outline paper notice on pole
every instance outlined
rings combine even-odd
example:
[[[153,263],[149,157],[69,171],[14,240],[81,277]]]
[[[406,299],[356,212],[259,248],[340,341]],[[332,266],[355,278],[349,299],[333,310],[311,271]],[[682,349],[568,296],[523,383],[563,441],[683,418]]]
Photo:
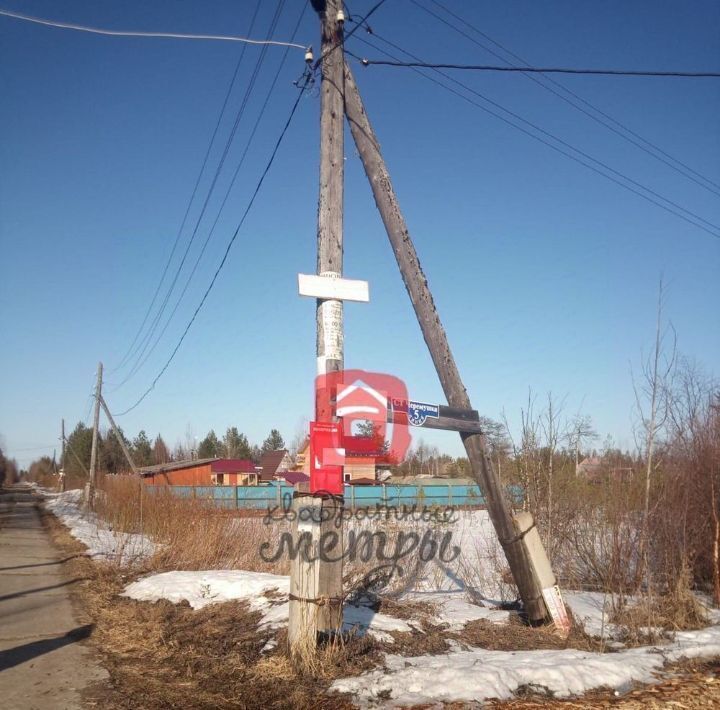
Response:
[[[571,625],[559,587],[556,585],[542,590],[543,597],[547,608],[554,622],[557,629],[566,637],[570,630]]]
[[[343,306],[341,301],[333,300],[322,301],[320,308],[323,334],[324,355],[326,359],[343,360]]]

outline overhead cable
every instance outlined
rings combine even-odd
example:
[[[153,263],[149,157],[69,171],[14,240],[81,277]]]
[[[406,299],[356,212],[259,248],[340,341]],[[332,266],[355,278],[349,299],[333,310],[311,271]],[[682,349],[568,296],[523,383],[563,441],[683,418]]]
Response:
[[[124,416],[134,409],[148,396],[173,360],[214,286],[216,281],[226,262],[233,245],[251,209],[267,175],[271,168],[279,149],[295,115],[301,99],[310,82],[311,74],[307,73],[304,80],[299,88],[298,93],[288,117],[274,146],[273,150],[242,216],[226,247],[224,254],[210,282],[199,303],[170,356],[154,379],[151,384],[134,404],[123,411],[112,416]]]
[[[189,240],[177,269],[158,311],[154,317],[149,329],[139,345],[139,354],[136,355],[134,364],[123,380],[116,385],[115,390],[124,385],[139,369],[147,358],[143,359],[143,355],[146,353],[174,290],[198,232],[199,227],[203,218],[236,135],[266,56],[267,52],[267,45],[261,49],[230,133],[227,138],[223,150]],[[279,0],[272,18],[268,32],[268,39],[274,34],[278,21],[286,0]]]
[[[290,50],[286,49],[272,81],[254,125],[244,147],[243,151],[221,203],[192,269],[176,302],[162,329],[156,338],[152,346],[138,364],[134,371],[138,371],[150,357],[163,337],[174,317],[187,291],[207,248],[239,174],[261,122]],[[296,24],[292,37],[294,37],[299,27],[308,4],[306,0]]]
[[[381,60],[362,58],[361,63],[365,66],[385,66],[407,68],[447,69],[498,72],[522,73],[596,75],[609,76],[642,77],[697,78],[720,78],[720,72],[693,72],[671,71],[633,70],[609,69],[584,69],[565,67],[504,66],[500,65],[487,65],[448,63],[436,63],[417,61],[387,60]]]
[[[668,153],[657,145],[615,118],[552,77],[525,73],[528,79],[554,95],[586,116],[665,165],[715,195],[720,196],[720,185]],[[509,65],[520,66],[496,51],[486,43],[491,44],[523,65],[530,64],[526,60],[471,23],[466,17],[462,17],[438,0],[427,0],[456,21],[449,20],[423,4],[420,0],[410,0],[411,3],[433,18],[467,39],[475,45]],[[480,41],[466,30],[474,33],[487,42]]]
[[[149,305],[141,323],[127,351],[118,364],[111,372],[121,369],[134,352],[135,345],[144,329],[150,314],[156,302],[159,293],[168,271],[187,221],[191,207],[194,201],[212,149],[214,144],[240,69],[244,58],[247,45],[244,45],[237,62],[222,105],[209,143],[181,222],[170,253]],[[249,33],[253,30],[260,6],[261,0],[257,0],[249,28]],[[285,48],[287,53],[290,48]]]
[[[270,40],[256,40],[243,37],[228,35],[155,32],[113,30],[55,21],[0,9],[0,15],[51,27],[86,32],[100,35],[130,37],[159,38],[201,40],[209,40],[239,42],[254,45],[283,46],[297,48],[305,51],[308,46],[289,42]]]
[[[438,69],[431,70],[511,117],[508,118],[469,97],[462,92],[425,73],[419,67],[413,67],[413,71],[454,94],[478,108],[575,161],[652,203],[715,237],[720,239],[720,227],[679,205],[606,164],[505,107],[449,75]],[[373,36],[417,61],[422,60],[390,41],[373,32]],[[401,61],[395,56],[362,37],[356,37],[357,41],[363,42],[394,60]],[[545,139],[543,135],[561,145],[559,146]],[[518,122],[532,129],[526,128]],[[349,52],[350,56],[356,56]]]

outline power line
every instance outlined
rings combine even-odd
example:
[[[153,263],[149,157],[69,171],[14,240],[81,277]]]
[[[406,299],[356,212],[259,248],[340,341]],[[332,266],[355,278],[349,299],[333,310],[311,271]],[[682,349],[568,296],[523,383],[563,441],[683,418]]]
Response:
[[[467,91],[512,117],[514,121],[477,102],[461,92],[422,72],[420,68],[414,66],[412,70],[478,108],[584,166],[670,213],[699,228],[715,237],[720,239],[720,227],[684,208],[622,173],[535,124],[440,70],[433,68],[432,70]],[[392,47],[420,62],[419,58],[390,41],[373,32],[373,36]],[[396,56],[378,47],[366,39],[355,38],[394,60],[400,61]],[[569,152],[514,122],[519,121],[570,150]],[[651,194],[667,203],[667,205],[654,199]],[[621,180],[616,178],[604,171],[608,171],[618,176]],[[597,164],[601,169],[585,161]],[[360,59],[349,51],[349,55]],[[689,217],[680,213],[685,212]],[[636,185],[640,190],[632,186]]]
[[[51,445],[41,446],[21,448],[15,448],[11,450],[16,453],[32,452],[37,451],[48,450],[56,448],[55,444]]]
[[[448,69],[499,72],[533,73],[548,74],[552,73],[561,74],[592,75],[610,76],[643,77],[707,78],[720,78],[720,72],[691,72],[669,71],[631,70],[607,69],[583,69],[564,67],[550,67],[483,65],[448,63],[413,62],[389,60],[378,60],[362,58],[361,63],[365,66],[386,66],[408,68]]]
[[[139,369],[147,358],[143,359],[155,333],[179,278],[213,193],[245,111],[267,53],[266,45],[261,50],[230,133],[226,141],[218,164],[216,168],[210,185],[183,256],[161,305],[139,347],[140,351],[133,366],[127,376],[116,386],[115,390],[124,385]],[[268,39],[274,34],[278,21],[286,0],[279,0],[272,18],[268,32]]]
[[[254,45],[277,46],[291,47],[306,50],[308,46],[294,43],[270,40],[255,40],[238,36],[226,35],[152,32],[113,30],[55,21],[0,9],[0,15],[47,26],[110,36],[158,38],[227,41],[239,42]]]
[[[168,359],[148,388],[132,406],[113,416],[123,416],[136,408],[147,396],[151,392],[174,358],[197,316],[207,299],[220,273],[226,262],[231,249],[252,207],[266,177],[274,161],[281,144],[290,126],[303,95],[310,82],[311,75],[307,73],[305,77],[288,117],[275,144],[272,152],[240,221],[227,245],[223,256],[199,304],[195,310],[182,335]]]
[[[289,53],[289,49],[286,49],[272,81],[252,130],[245,144],[243,151],[213,222],[181,293],[163,327],[149,351],[133,371],[138,371],[150,357],[163,337],[174,317],[185,295],[213,234],[241,169],[265,112]],[[298,30],[307,7],[308,0],[306,0],[296,23],[291,39],[293,38]]]
[[[720,196],[720,185],[688,166],[633,130],[550,76],[537,76],[525,73],[529,79],[585,115],[693,182],[716,195]],[[513,63],[487,45],[479,41],[463,28],[469,29],[524,65],[529,64],[525,59],[503,45],[437,0],[428,0],[463,25],[458,26],[427,7],[417,0],[410,0],[413,4],[424,12],[450,28],[493,56],[513,66]],[[591,109],[591,112],[579,105],[576,101]]]
[[[131,344],[119,363],[112,371],[116,371],[122,368],[125,363],[134,351],[134,347],[146,324],[171,264],[202,178],[223,117],[224,115],[242,63],[247,45],[244,44],[237,62],[210,140],[182,220],[169,256],[150,303],[146,311],[141,324]],[[260,7],[261,0],[257,0],[248,31],[252,33]],[[290,50],[288,46],[286,53]]]

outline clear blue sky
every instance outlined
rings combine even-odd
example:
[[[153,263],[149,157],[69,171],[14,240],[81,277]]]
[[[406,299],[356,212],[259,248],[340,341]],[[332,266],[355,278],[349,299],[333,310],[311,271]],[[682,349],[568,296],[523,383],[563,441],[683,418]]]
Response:
[[[242,46],[232,43],[105,37],[33,25],[0,16],[0,330],[0,432],[7,452],[25,464],[57,443],[61,416],[70,428],[86,417],[98,359],[107,367],[106,397],[115,412],[132,405],[162,366],[209,281],[289,111],[303,67],[302,51],[292,50],[250,152],[200,267],[163,340],[137,374],[116,390],[128,370],[113,372],[136,332],[169,254]],[[568,416],[581,408],[623,447],[632,445],[632,393],[630,367],[652,343],[658,279],[662,273],[668,285],[666,314],[677,330],[679,349],[718,373],[720,240],[593,173],[406,69],[355,66],[356,75],[473,404],[481,413],[498,419],[503,409],[515,423],[529,389],[563,398]],[[314,272],[319,98],[308,94],[215,288],[173,363],[145,402],[119,422],[128,434],[161,432],[168,443],[235,425],[257,443],[275,426],[290,440],[311,410],[314,363],[314,303],[297,295],[296,274]],[[444,2],[494,39],[536,65],[720,71],[720,5],[716,2]],[[414,398],[439,403],[443,398],[349,134],[346,146],[346,275],[370,280],[371,303],[346,307],[346,365],[401,375]],[[644,79],[562,76],[555,79],[707,178],[720,183],[720,79]],[[720,199],[605,129],[521,75],[465,73],[455,78],[714,224],[720,224]],[[3,8],[54,19],[118,29],[246,34],[255,2],[160,0],[153,2],[2,0]],[[496,64],[496,59],[404,0],[388,0],[370,21],[376,32],[428,60]],[[270,49],[208,213],[214,215],[284,50]],[[221,132],[225,141],[260,49],[248,48]],[[301,8],[301,0],[287,0],[276,35],[288,39]],[[309,8],[298,32],[298,41],[318,44],[318,22]],[[253,37],[266,34],[276,3],[263,2]],[[462,450],[455,434],[431,438],[451,454]],[[203,221],[189,258],[192,264],[210,223]],[[354,0],[351,11],[363,15],[374,2]],[[350,41],[355,53],[376,58],[380,53]]]

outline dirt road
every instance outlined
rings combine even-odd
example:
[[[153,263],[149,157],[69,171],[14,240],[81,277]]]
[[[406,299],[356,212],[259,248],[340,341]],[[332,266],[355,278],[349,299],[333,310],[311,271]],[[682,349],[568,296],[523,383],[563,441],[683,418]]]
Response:
[[[23,486],[0,489],[0,704],[4,710],[62,710],[81,707],[81,693],[85,687],[107,676],[83,641],[92,631],[92,625],[77,623],[69,596],[69,587],[78,581],[65,575],[63,567],[65,562],[54,549],[42,524],[38,509],[38,499],[31,489]]]

